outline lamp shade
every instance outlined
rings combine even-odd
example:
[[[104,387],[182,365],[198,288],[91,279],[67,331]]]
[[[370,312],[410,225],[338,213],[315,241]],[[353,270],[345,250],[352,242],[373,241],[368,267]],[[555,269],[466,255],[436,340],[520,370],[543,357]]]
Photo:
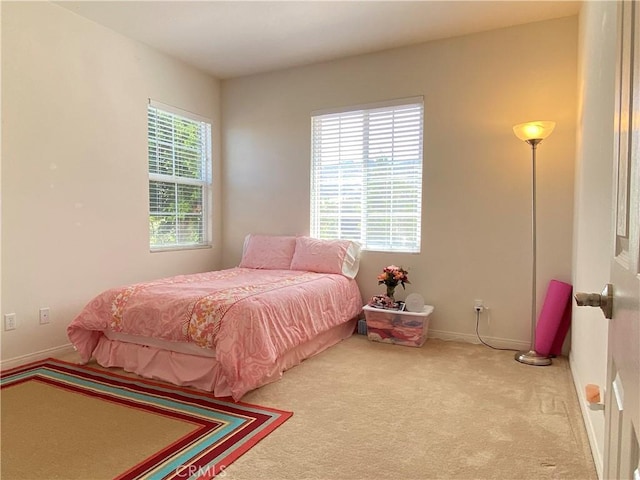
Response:
[[[542,140],[546,138],[551,134],[555,127],[556,123],[552,121],[532,121],[515,125],[513,128],[515,135],[520,139],[524,141],[535,140]]]

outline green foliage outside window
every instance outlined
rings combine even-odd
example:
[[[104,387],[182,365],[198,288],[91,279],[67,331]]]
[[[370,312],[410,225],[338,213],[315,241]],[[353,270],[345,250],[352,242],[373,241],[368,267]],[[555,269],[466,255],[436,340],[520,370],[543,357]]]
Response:
[[[206,204],[209,185],[210,125],[204,122],[189,119],[149,106],[148,115],[149,206],[149,222],[150,242],[151,248],[191,245],[202,245],[207,243]]]

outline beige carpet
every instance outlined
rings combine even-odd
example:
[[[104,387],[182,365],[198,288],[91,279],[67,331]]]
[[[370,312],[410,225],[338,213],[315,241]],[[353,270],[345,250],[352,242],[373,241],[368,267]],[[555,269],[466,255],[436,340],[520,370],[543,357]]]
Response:
[[[294,411],[293,417],[230,466],[224,473],[228,480],[328,479],[403,479],[597,479],[567,361],[558,357],[550,367],[531,367],[515,362],[512,352],[495,351],[483,346],[430,339],[422,348],[414,348],[371,342],[357,335],[288,371],[280,381],[246,394],[243,401]]]

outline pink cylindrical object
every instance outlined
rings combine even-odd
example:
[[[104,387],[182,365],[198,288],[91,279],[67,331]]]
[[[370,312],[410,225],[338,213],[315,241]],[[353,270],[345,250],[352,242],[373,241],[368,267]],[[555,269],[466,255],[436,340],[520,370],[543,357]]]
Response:
[[[535,351],[541,355],[560,355],[562,352],[562,346],[571,322],[571,303],[572,285],[556,280],[551,280],[548,287],[545,301],[536,326],[536,334]]]

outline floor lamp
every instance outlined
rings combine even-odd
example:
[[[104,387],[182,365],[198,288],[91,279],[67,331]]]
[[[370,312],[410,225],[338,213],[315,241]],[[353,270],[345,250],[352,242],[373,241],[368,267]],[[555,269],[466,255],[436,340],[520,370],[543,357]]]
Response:
[[[536,259],[537,255],[536,236],[536,151],[537,145],[550,135],[555,127],[555,122],[549,121],[534,121],[515,125],[513,128],[515,135],[520,139],[531,145],[532,151],[532,285],[531,308],[531,342],[529,351],[521,351],[516,353],[515,358],[517,361],[528,365],[541,366],[546,366],[552,363],[551,358],[537,353],[535,349],[536,345],[536,322],[537,318],[536,311],[536,273],[537,263]]]

